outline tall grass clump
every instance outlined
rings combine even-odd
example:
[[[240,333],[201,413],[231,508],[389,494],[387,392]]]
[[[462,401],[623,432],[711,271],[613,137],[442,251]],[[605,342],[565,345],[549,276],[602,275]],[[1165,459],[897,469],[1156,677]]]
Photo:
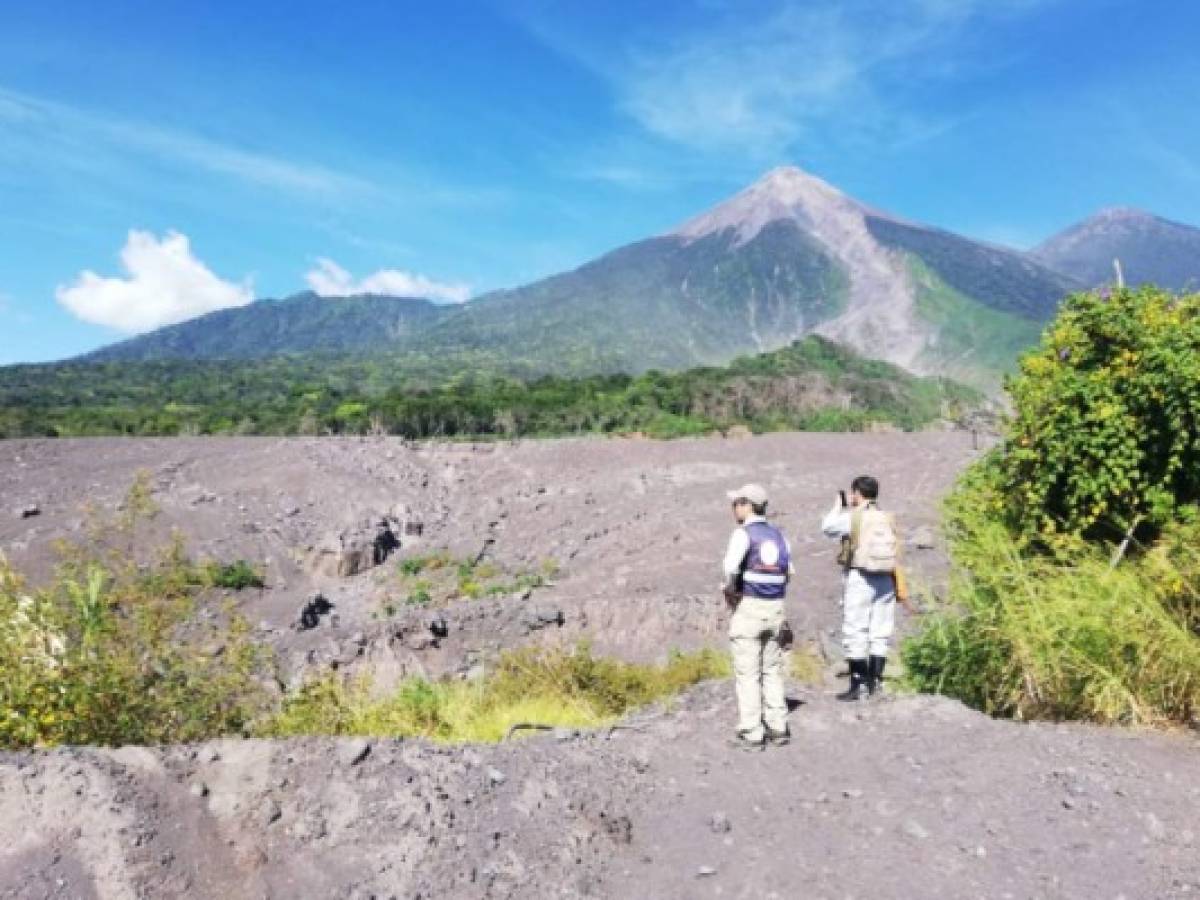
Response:
[[[949,602],[903,650],[908,676],[917,689],[946,693],[996,715],[1137,724],[1193,723],[1200,712],[1200,320],[1200,296],[1176,297],[1152,287],[1070,297],[1038,347],[1022,359],[1019,375],[1008,385],[1015,410],[1003,445],[968,471],[946,504],[946,526],[953,567]]]
[[[587,728],[609,724],[631,710],[665,699],[699,682],[730,674],[728,657],[711,650],[673,655],[665,665],[643,665],[596,657],[584,646],[573,650],[527,648],[502,655],[491,673],[479,681],[432,682],[418,678],[408,679],[387,697],[373,700],[370,681],[363,677],[346,679],[333,673],[310,683],[286,701],[281,711],[259,729],[267,737],[317,734],[423,737],[446,743],[500,741],[513,725],[531,723],[553,727]]]
[[[84,543],[62,547],[63,561],[51,583],[31,590],[9,563],[0,558],[0,747],[15,748],[61,744],[151,744],[194,740],[242,731],[265,711],[269,696],[263,685],[272,668],[268,654],[254,641],[246,623],[229,606],[198,616],[199,594],[212,584],[210,568],[191,564],[175,540],[147,561],[134,562],[133,533],[153,513],[145,483],[138,481],[116,519],[93,521]]]

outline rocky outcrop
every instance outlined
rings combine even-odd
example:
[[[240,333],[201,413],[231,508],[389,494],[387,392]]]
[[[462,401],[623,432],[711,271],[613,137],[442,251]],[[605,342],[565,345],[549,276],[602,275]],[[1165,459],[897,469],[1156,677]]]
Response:
[[[366,518],[343,530],[326,535],[314,549],[310,561],[310,570],[317,574],[328,576],[350,577],[380,565],[394,552],[401,547],[401,539],[409,528],[396,517],[389,515]]]

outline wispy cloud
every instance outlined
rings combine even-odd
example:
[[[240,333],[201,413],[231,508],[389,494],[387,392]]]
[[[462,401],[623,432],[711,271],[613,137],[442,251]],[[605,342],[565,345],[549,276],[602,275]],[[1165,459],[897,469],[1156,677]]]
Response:
[[[283,191],[325,195],[367,191],[372,187],[367,180],[319,165],[256,152],[204,137],[143,122],[105,115],[0,87],[0,123],[4,124],[5,140],[45,140],[44,147],[60,151],[95,152],[98,143],[126,151],[156,157],[165,161]]]
[[[915,86],[955,74],[966,61],[955,46],[967,26],[986,17],[1020,14],[1054,0],[1012,0],[990,3],[979,0],[848,0],[826,3],[784,1],[755,7],[763,12],[748,16],[744,6],[696,17],[706,23],[682,34],[631,36],[620,53],[594,47],[586,36],[570,34],[545,15],[527,15],[524,21],[541,40],[601,76],[613,86],[618,108],[655,136],[703,151],[741,151],[760,157],[781,157],[805,142],[858,137],[896,146],[932,139],[954,126],[954,117],[931,119],[907,109],[904,99]]]
[[[375,294],[405,297],[424,298],[447,303],[463,303],[471,296],[471,286],[461,283],[450,283],[437,281],[423,275],[395,269],[383,269],[357,280],[346,270],[330,259],[319,258],[316,266],[306,274],[305,278],[313,292],[325,297],[342,297],[366,294]]]
[[[220,309],[246,305],[253,300],[253,289],[249,281],[234,283],[221,279],[193,254],[187,236],[171,231],[160,240],[150,233],[132,230],[120,255],[124,276],[103,277],[89,270],[82,271],[70,285],[59,286],[55,294],[59,302],[81,320],[114,328],[127,333],[138,333]]]

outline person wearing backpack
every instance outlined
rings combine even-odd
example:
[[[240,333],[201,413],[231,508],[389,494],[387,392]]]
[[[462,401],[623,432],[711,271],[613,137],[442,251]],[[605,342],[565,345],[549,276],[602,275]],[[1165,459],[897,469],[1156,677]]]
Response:
[[[844,569],[843,592],[843,644],[850,671],[850,686],[837,699],[844,701],[855,701],[880,694],[890,641],[894,630],[895,605],[898,599],[911,612],[902,574],[898,566],[899,542],[894,517],[877,508],[879,485],[875,478],[863,475],[853,479],[848,498],[842,492],[822,521],[822,531],[826,536],[839,539],[842,545],[837,561]]]
[[[724,597],[732,610],[729,633],[738,707],[738,726],[732,745],[738,749],[762,750],[768,742],[781,745],[790,741],[784,683],[784,651],[789,630],[785,620],[785,596],[792,571],[790,546],[781,532],[766,520],[767,493],[760,485],[749,484],[728,493],[737,527],[731,535],[722,565]]]

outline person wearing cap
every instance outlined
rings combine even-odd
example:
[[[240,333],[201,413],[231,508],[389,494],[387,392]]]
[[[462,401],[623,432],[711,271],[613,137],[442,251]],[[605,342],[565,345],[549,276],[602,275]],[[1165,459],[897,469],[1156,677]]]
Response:
[[[761,485],[749,484],[727,493],[737,525],[730,538],[722,566],[724,595],[733,610],[729,630],[738,708],[738,723],[733,745],[741,749],[762,750],[767,741],[780,744],[788,742],[787,710],[784,689],[784,652],[779,639],[785,618],[785,595],[792,570],[790,547],[783,534],[766,520],[767,492]]]

